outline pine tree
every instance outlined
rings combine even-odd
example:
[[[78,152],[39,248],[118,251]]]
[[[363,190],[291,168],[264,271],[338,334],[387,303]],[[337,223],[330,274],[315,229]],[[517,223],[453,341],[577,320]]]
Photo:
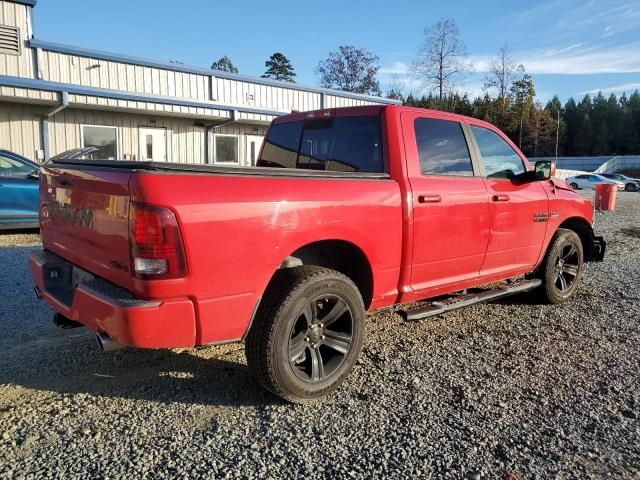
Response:
[[[261,78],[271,78],[277,80],[290,82],[294,83],[295,81],[296,74],[292,65],[288,58],[283,53],[277,52],[270,56],[268,60],[264,63],[267,69]]]
[[[514,81],[511,90],[514,105],[514,109],[516,113],[515,119],[516,123],[511,131],[518,131],[518,140],[516,143],[522,148],[525,125],[529,123],[534,105],[535,89],[532,77],[528,74],[524,74],[521,79]]]
[[[238,73],[238,70],[231,61],[228,56],[225,55],[216,61],[211,65],[211,69],[216,70],[223,71],[231,73]]]
[[[577,111],[578,127],[575,139],[575,155],[580,156],[588,156],[592,154],[593,138],[593,126],[591,118],[592,102],[589,94],[586,94],[585,96],[578,106]]]

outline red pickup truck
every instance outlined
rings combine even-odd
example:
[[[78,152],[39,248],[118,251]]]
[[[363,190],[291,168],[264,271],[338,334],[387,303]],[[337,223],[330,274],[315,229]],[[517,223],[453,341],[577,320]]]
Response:
[[[403,312],[411,321],[521,291],[534,290],[543,301],[557,304],[574,296],[586,261],[603,259],[606,242],[593,234],[593,206],[563,181],[552,177],[553,162],[539,162],[533,167],[505,135],[486,122],[451,114],[398,106],[369,106],[291,114],[276,119],[269,128],[256,168],[140,162],[58,159],[43,166],[40,182],[40,221],[44,249],[32,252],[29,265],[39,295],[55,310],[58,323],[68,326],[81,324],[95,332],[105,351],[121,346],[144,348],[187,347],[245,341],[248,363],[260,385],[293,402],[310,402],[336,389],[352,368],[360,352],[365,328],[365,311],[427,299],[431,301]]]

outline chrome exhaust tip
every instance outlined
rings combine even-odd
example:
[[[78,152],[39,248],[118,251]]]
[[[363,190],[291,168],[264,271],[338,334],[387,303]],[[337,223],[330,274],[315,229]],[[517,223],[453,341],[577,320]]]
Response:
[[[124,348],[124,345],[118,343],[111,339],[107,334],[99,331],[96,335],[96,339],[99,347],[102,352],[112,352]]]

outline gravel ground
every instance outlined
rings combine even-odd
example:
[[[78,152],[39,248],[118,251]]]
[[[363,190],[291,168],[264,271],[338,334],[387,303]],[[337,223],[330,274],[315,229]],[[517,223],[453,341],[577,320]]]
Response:
[[[99,354],[93,336],[80,329],[60,331],[50,323],[51,311],[34,297],[26,266],[28,251],[40,241],[36,234],[0,234],[1,291],[0,304],[0,478],[217,478],[221,477],[326,478],[347,477],[434,478],[640,478],[640,331],[638,324],[640,313],[640,194],[620,193],[617,212],[597,215],[597,228],[610,242],[605,263],[588,265],[582,288],[574,301],[560,306],[531,305],[525,296],[470,308],[415,324],[406,323],[390,311],[370,315],[363,356],[345,385],[322,404],[291,407],[259,389],[251,380],[240,345],[169,351],[120,351],[113,354]]]

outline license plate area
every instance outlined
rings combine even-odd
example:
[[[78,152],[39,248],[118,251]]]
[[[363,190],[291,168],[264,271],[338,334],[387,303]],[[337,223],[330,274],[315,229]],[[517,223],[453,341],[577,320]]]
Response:
[[[46,263],[43,267],[45,290],[60,302],[67,306],[72,306],[74,294],[79,285],[94,280],[96,277],[92,274],[60,258]]]

